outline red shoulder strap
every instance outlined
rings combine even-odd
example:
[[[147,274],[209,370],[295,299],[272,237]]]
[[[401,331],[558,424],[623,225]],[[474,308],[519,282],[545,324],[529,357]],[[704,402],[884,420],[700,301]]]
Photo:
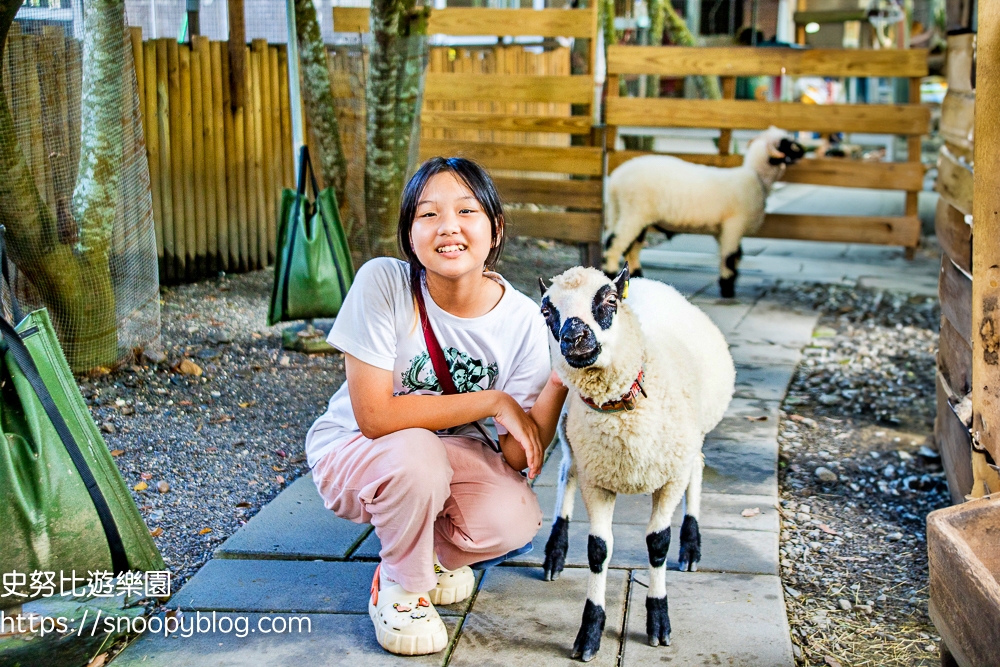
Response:
[[[427,314],[421,285],[414,292],[417,302],[422,330],[432,365],[440,385],[444,394],[454,394],[458,393],[449,369],[442,349],[431,327]]]

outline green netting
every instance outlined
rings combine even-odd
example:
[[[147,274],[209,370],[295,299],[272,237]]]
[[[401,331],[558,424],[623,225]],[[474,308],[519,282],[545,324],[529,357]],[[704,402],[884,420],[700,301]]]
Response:
[[[111,365],[128,357],[138,348],[158,347],[160,326],[156,251],[148,172],[130,40],[122,0],[88,0],[83,7],[19,7],[17,2],[0,4],[0,35],[5,35],[0,80],[0,224],[6,225],[17,296],[26,308],[47,306],[72,369],[79,371]]]

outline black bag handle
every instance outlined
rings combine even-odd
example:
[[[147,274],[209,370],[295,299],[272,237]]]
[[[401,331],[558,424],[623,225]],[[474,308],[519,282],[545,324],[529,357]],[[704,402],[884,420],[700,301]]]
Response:
[[[91,498],[96,510],[107,540],[112,562],[112,569],[116,575],[129,570],[129,564],[123,541],[108,504],[95,478],[44,382],[32,357],[19,334],[0,311],[0,332],[3,340],[21,371],[28,380],[68,453]],[[2,264],[2,278],[12,290],[6,260],[4,227],[0,224],[0,260]],[[21,310],[14,306],[15,314]],[[12,293],[12,305],[16,303]]]

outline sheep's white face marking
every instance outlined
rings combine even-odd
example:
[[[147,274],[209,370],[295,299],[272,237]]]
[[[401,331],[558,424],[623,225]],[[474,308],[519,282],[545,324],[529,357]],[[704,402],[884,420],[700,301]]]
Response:
[[[598,270],[590,268],[575,267],[554,278],[552,286],[544,290],[541,310],[551,332],[550,345],[554,358],[561,356],[570,367],[579,369],[593,366],[604,367],[610,363],[610,354],[605,351],[612,348],[618,336],[615,317],[628,275],[627,265],[613,282]]]

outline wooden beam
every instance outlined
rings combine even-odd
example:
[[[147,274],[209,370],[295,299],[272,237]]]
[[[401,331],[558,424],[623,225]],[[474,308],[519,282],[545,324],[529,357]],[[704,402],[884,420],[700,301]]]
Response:
[[[912,217],[842,216],[830,216],[795,214],[767,214],[761,228],[755,233],[748,235],[755,237],[837,242],[864,243],[903,246],[913,246],[919,241],[920,231],[920,220]]]
[[[965,92],[949,90],[946,95],[942,104],[940,124],[940,133],[946,142],[968,151],[973,149],[975,91]]]
[[[488,169],[524,170],[594,176],[601,176],[603,169],[603,159],[602,150],[598,147],[552,147],[528,145],[521,145],[424,138],[420,144],[420,160],[422,161],[434,156],[462,156],[475,160]]]
[[[846,104],[840,105],[811,105],[796,103],[769,102],[742,100],[706,100],[608,97],[606,109],[607,125],[624,126],[755,129],[762,130],[774,125],[790,131],[835,132],[859,132],[910,135],[923,135],[929,131],[930,109],[917,105]]]
[[[433,10],[428,21],[428,34],[442,34],[454,36],[530,36],[592,38],[597,4],[592,2],[592,8],[578,9],[512,9],[457,7]],[[333,7],[333,22],[335,31],[365,33],[369,31],[369,7]]]
[[[556,102],[582,104],[592,104],[594,94],[594,81],[592,75],[568,75],[487,74],[427,72],[424,95],[424,101],[489,101],[501,99],[505,102]]]
[[[956,157],[947,146],[943,146],[939,152],[938,163],[938,177],[935,183],[935,190],[953,206],[964,214],[973,214],[973,201],[974,175],[970,166]]]
[[[963,338],[971,343],[975,338],[972,323],[973,283],[969,275],[965,273],[952,262],[947,256],[943,256],[939,281],[939,298],[941,305],[942,315],[947,318]]]
[[[939,340],[938,367],[957,396],[964,396],[972,389],[972,350],[970,342],[962,336],[946,317],[942,316]]]
[[[246,45],[244,7],[244,0],[228,0],[228,17],[229,33],[228,40],[230,100],[233,109],[241,107],[245,104],[246,96],[245,74],[246,70]]]
[[[947,52],[948,56],[946,62],[946,77],[949,91],[962,92],[972,92],[974,89],[972,77],[976,36],[973,32],[950,36],[946,39],[948,46]]]
[[[598,180],[543,179],[497,177],[493,179],[504,203],[524,203],[572,207],[578,209],[602,209],[602,182]]]
[[[964,501],[965,495],[971,491],[973,480],[971,457],[972,446],[969,431],[955,413],[948,400],[949,396],[956,398],[939,369],[936,375],[937,379],[937,415],[935,421],[935,439],[938,445],[946,475],[952,500],[956,504]]]
[[[599,242],[601,238],[601,214],[596,212],[592,213],[533,211],[517,209],[506,212],[512,235],[557,239],[570,242]]]
[[[1000,187],[1000,123],[996,122],[1000,114],[1000,6],[994,2],[979,3],[975,82],[976,90],[975,125],[975,199],[973,203],[974,235],[973,252],[972,318],[973,368],[973,419],[972,430],[974,443],[1000,461]]]
[[[944,198],[940,198],[937,205],[935,220],[935,231],[937,240],[943,251],[960,269],[967,273],[972,274],[972,228],[965,215],[950,205]]]
[[[878,50],[820,49],[796,50],[780,48],[725,47],[635,46],[613,45],[608,48],[608,74],[652,74],[677,77],[699,75],[738,76],[795,76],[810,75],[836,77],[919,77],[928,75],[927,50],[921,49],[893,50]]]
[[[788,168],[781,180],[785,182],[859,188],[919,191],[923,185],[924,167],[918,163],[866,162],[841,159],[820,158],[803,160]],[[719,167],[735,167],[742,165],[743,155],[720,156],[712,154],[673,154],[673,156],[691,162]],[[609,173],[629,159],[654,153],[639,151],[613,151],[608,154],[608,167]]]
[[[521,132],[543,132],[580,135],[590,135],[592,128],[592,119],[588,116],[567,116],[563,117],[526,115],[504,115],[497,113],[480,113],[460,111],[442,111],[432,110],[421,113],[421,126],[427,128],[510,131]]]

